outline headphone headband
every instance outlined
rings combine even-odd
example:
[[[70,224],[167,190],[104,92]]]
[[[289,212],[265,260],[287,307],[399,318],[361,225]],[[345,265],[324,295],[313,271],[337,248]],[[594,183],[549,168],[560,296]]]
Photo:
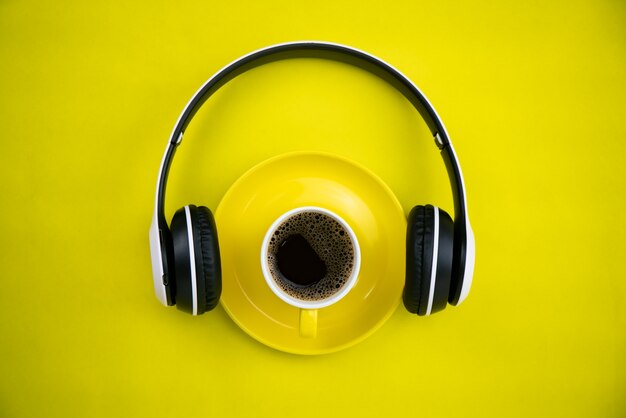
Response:
[[[469,292],[474,266],[474,238],[467,215],[465,189],[461,170],[455,153],[443,123],[430,103],[424,95],[412,81],[388,63],[366,52],[339,44],[313,41],[305,41],[280,44],[257,50],[238,59],[224,67],[203,84],[190,100],[179,117],[171,134],[160,169],[157,185],[154,219],[151,229],[151,238],[153,266],[160,265],[163,270],[154,272],[155,292],[163,304],[171,304],[168,288],[167,267],[169,263],[162,253],[171,254],[171,251],[164,251],[165,235],[170,236],[164,212],[165,193],[168,174],[176,149],[182,140],[185,130],[204,102],[221,87],[242,73],[267,63],[294,58],[315,58],[343,62],[365,70],[383,79],[404,95],[418,111],[428,126],[443,157],[452,188],[455,214],[454,223],[454,248],[451,289],[457,289],[451,292],[449,302],[454,305],[463,301]]]

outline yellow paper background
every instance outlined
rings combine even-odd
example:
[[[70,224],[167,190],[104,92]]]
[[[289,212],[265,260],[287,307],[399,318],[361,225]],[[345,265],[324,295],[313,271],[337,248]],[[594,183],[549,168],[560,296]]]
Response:
[[[626,7],[621,1],[487,2],[158,2],[0,2],[0,197],[0,417],[55,416],[468,416],[623,417],[626,413],[625,215]],[[303,357],[276,352],[249,338],[221,309],[197,318],[160,306],[153,295],[147,238],[157,170],[170,130],[189,97],[213,72],[244,53],[270,44],[300,39],[317,39],[348,44],[381,56],[409,76],[423,89],[447,125],[464,170],[477,246],[475,285],[466,303],[429,318],[416,318],[400,308],[376,334],[351,349],[325,356]],[[395,192],[407,212],[414,204],[433,203],[452,212],[447,176],[425,127],[405,100],[382,82],[359,70],[328,62],[296,61],[271,64],[241,77],[218,93],[193,122],[172,168],[167,203],[168,216],[185,203],[204,204],[214,209],[232,182],[257,162],[290,150],[321,150],[352,158],[378,174]]]

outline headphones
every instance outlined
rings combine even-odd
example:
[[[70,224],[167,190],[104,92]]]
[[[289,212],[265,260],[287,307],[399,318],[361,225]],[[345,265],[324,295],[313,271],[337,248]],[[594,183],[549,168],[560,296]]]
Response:
[[[217,229],[211,212],[207,207],[190,205],[176,211],[169,228],[164,213],[164,202],[168,174],[176,149],[181,143],[185,130],[203,103],[221,87],[242,73],[267,63],[294,58],[318,58],[342,62],[359,67],[383,79],[404,95],[417,110],[428,126],[441,153],[447,170],[452,190],[455,216],[454,220],[444,211],[432,205],[414,206],[408,217],[406,248],[406,273],[403,301],[407,311],[421,315],[429,315],[445,308],[447,304],[458,305],[467,297],[471,286],[475,260],[475,241],[468,217],[464,181],[459,163],[443,123],[425,96],[406,76],[387,63],[365,52],[339,44],[311,41],[280,44],[261,49],[244,56],[224,67],[203,84],[190,100],[179,117],[170,136],[158,174],[154,213],[149,235],[155,294],[161,303],[168,306],[176,304],[179,309],[197,315],[212,310],[218,303],[221,293],[221,268]]]

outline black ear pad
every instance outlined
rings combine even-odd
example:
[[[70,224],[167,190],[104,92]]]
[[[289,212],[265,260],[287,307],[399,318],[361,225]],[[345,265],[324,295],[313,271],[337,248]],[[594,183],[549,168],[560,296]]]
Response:
[[[433,212],[422,206],[416,206],[411,211],[408,218],[406,250],[406,268],[405,285],[403,293],[403,300],[405,307],[409,312],[417,314],[420,310],[420,306],[426,306],[424,299],[428,293],[428,281],[430,280],[431,270],[430,262],[424,267],[423,259],[432,259],[433,221]],[[429,254],[424,254],[425,250]],[[430,241],[425,243],[426,240]]]
[[[204,285],[203,294],[199,291],[198,298],[199,302],[198,307],[198,314],[214,309],[218,304],[222,289],[221,270],[221,263],[218,240],[217,230],[214,218],[210,210],[206,207],[200,205],[195,212],[192,210],[192,224],[194,228],[194,236],[200,244],[195,246],[196,254],[196,261],[201,260],[200,266],[203,271],[198,277],[204,277]]]
[[[208,208],[190,205],[177,211],[172,220],[171,226],[174,251],[175,278],[176,284],[176,304],[179,309],[194,314],[194,290],[195,294],[196,314],[200,314],[213,309],[218,303],[222,288],[221,279],[221,266],[217,233],[214,218]],[[192,275],[192,262],[195,269],[195,287]],[[193,254],[191,254],[191,246],[193,246]]]
[[[424,315],[444,309],[447,303],[451,276],[454,227],[450,216],[445,212],[430,205],[414,207],[409,215],[407,230],[406,274],[403,301],[408,312]],[[434,282],[430,312],[428,310],[432,282]],[[435,271],[433,276],[433,267]]]

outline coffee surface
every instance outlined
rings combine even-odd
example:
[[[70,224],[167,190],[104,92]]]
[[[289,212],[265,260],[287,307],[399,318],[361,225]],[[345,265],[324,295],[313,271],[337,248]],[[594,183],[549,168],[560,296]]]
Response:
[[[274,280],[283,291],[295,298],[308,301],[319,301],[328,298],[341,291],[351,274],[354,267],[354,252],[352,240],[343,226],[333,218],[323,213],[312,211],[298,213],[286,219],[275,230],[268,246],[267,257],[268,266]]]

